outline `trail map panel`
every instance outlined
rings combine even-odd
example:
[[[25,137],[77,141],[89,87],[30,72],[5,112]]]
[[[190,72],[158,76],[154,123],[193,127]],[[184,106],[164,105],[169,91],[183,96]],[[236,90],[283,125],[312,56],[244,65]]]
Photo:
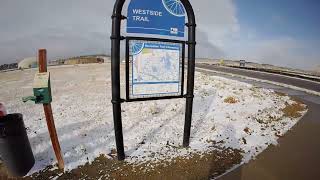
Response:
[[[129,59],[130,71],[129,76],[129,99],[151,98],[164,97],[181,96],[182,94],[182,63],[182,48],[183,48],[181,43],[163,42],[148,41],[142,40],[129,40]]]

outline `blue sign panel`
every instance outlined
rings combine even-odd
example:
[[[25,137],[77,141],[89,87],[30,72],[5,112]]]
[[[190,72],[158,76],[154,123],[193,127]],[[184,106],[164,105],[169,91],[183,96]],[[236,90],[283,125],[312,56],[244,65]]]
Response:
[[[153,34],[158,35],[180,37],[184,37],[185,18],[186,12],[182,3],[178,0],[131,0],[128,8],[127,23],[127,33],[144,34]]]

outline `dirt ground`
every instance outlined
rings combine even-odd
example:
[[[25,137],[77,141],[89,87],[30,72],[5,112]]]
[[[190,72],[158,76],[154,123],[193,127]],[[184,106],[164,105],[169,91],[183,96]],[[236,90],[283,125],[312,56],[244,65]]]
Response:
[[[172,179],[176,180],[183,179],[209,179],[222,174],[227,170],[240,163],[242,159],[241,150],[218,148],[207,153],[197,154],[191,154],[188,158],[178,157],[169,162],[170,161],[162,161],[157,163],[149,162],[139,165],[131,165],[125,162],[116,161],[116,157],[113,159],[106,158],[103,154],[93,161],[92,164],[87,164],[69,172],[64,172],[52,167],[48,167],[40,172],[24,178],[15,178],[8,176],[7,171],[2,164],[0,167],[0,179],[37,179],[41,180],[46,179],[51,179],[59,175],[57,179],[61,180],[76,179],[120,179],[124,180],[145,179]]]

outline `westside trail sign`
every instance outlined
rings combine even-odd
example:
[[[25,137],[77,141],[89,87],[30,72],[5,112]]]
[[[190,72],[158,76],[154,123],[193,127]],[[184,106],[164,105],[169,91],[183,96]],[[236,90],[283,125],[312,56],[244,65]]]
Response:
[[[112,18],[111,51],[112,85],[112,98],[114,125],[116,142],[118,159],[122,161],[125,157],[123,139],[121,111],[121,104],[125,102],[143,101],[178,98],[186,98],[186,107],[183,146],[185,147],[189,146],[191,126],[194,91],[195,59],[195,47],[196,43],[195,38],[196,28],[194,12],[189,0],[131,0],[128,9],[127,17],[122,15],[122,10],[125,0],[116,0],[114,7]],[[126,98],[122,99],[120,95],[120,41],[126,39]],[[188,90],[184,91],[184,75],[185,48],[186,44],[188,47],[187,89]],[[127,19],[127,33],[130,37],[121,36],[121,20]],[[185,26],[188,26],[188,40],[174,40],[174,38],[185,39]],[[164,38],[148,38],[147,35],[156,35]],[[188,23],[185,22],[187,16]]]
[[[185,42],[183,41],[177,41],[169,39],[163,40],[165,39],[145,38],[144,36],[150,34],[171,38],[176,37],[184,37],[185,21],[186,12],[181,0],[131,0],[128,7],[127,14],[127,34],[139,36],[143,38],[136,39],[132,37],[127,38],[126,63],[126,82],[126,101],[146,100],[161,98],[183,97],[184,60],[185,52],[184,54]]]
[[[184,7],[180,0],[131,0],[131,1],[128,7],[127,26],[127,33],[144,34],[151,34],[169,36],[180,37],[184,37],[185,25],[185,18],[186,12]]]

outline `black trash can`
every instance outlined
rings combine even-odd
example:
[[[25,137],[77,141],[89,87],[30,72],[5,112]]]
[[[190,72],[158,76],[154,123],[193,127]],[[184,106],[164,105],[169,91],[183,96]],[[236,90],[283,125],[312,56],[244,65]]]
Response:
[[[25,176],[30,170],[34,166],[35,161],[29,140],[27,136],[22,114],[10,114],[0,118],[0,156],[3,162],[8,169],[11,174],[15,176]]]

